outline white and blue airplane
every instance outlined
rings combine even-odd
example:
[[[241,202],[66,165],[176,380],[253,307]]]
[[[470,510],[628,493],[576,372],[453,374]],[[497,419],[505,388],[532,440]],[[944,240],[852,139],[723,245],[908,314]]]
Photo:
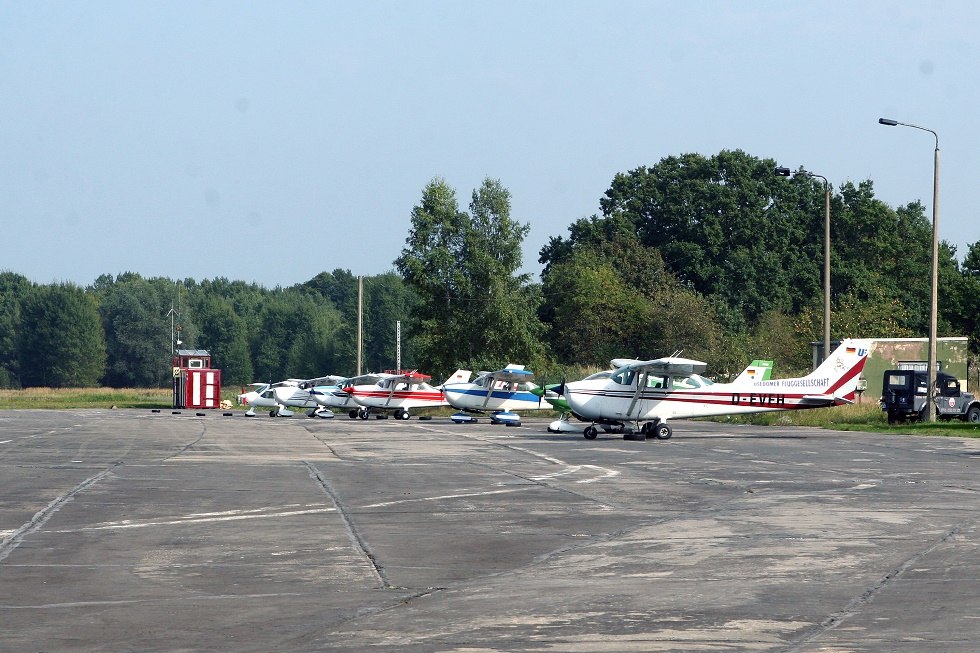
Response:
[[[468,380],[472,372],[465,370],[458,370],[455,376],[462,378],[457,382],[448,382],[442,386],[447,402],[462,412],[454,414],[451,419],[458,423],[476,421],[468,412],[491,413],[490,422],[520,425],[520,416],[512,411],[527,410],[550,409],[550,405],[543,403],[539,394],[533,393],[539,387],[530,381],[534,376],[533,372],[526,370],[523,365],[511,365],[493,372],[480,372],[472,382]]]

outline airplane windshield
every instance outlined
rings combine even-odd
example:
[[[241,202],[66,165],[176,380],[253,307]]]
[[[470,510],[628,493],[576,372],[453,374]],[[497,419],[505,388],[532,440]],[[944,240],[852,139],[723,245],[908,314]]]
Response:
[[[601,371],[588,376],[583,380],[589,380],[604,379],[612,377],[612,371],[607,370],[605,371]]]

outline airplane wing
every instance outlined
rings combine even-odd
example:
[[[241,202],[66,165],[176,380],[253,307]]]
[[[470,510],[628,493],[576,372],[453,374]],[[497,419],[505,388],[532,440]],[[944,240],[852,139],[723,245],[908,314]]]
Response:
[[[304,380],[300,385],[300,387],[306,388],[325,385],[337,385],[342,381],[346,380],[347,377],[332,375],[328,375],[320,377]]]
[[[408,372],[406,373],[389,375],[385,375],[384,378],[388,379],[392,379],[396,381],[404,380],[413,383],[419,383],[426,382],[431,379],[431,376],[416,372]]]
[[[637,359],[622,358],[611,359],[610,364],[611,368],[617,370],[635,364],[643,362]]]
[[[393,374],[383,373],[370,373],[348,378],[343,379],[345,386],[366,385],[377,383],[380,379],[390,378]]]
[[[509,366],[503,369],[486,374],[494,381],[517,382],[525,382],[531,380],[534,376],[533,372],[525,370],[523,366]]]
[[[254,387],[258,388],[260,387],[268,389],[269,388],[277,388],[286,386],[295,387],[299,385],[296,381],[291,379],[286,380],[274,383],[267,382],[263,383],[255,383],[249,384],[250,387]]]
[[[650,373],[683,377],[703,373],[707,367],[707,363],[695,360],[677,357],[666,357],[658,359],[645,361],[639,361],[627,359],[615,359],[611,361],[614,365],[618,362],[627,362],[627,365],[620,365],[619,370],[624,368],[636,373]]]

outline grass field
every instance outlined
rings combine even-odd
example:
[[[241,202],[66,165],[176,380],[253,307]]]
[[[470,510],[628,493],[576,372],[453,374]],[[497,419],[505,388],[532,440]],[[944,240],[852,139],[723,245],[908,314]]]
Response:
[[[53,409],[76,408],[167,408],[172,406],[172,390],[168,388],[150,388],[128,389],[104,388],[32,388],[21,390],[0,390],[0,409]],[[233,403],[238,390],[230,388],[222,391],[222,399],[230,397]]]
[[[877,402],[864,401],[864,403],[833,408],[767,413],[748,416],[711,418],[712,421],[761,425],[804,426],[839,430],[943,436],[980,437],[980,425],[956,421],[919,424],[915,423],[889,426]],[[109,388],[78,388],[72,389],[33,388],[22,390],[0,390],[0,409],[132,408],[170,408],[172,404],[172,391],[168,388],[117,389]],[[222,390],[221,398],[231,401],[235,409],[245,409],[235,404],[239,388],[228,387]],[[424,414],[448,416],[454,409],[427,409]],[[558,415],[549,411],[541,411],[540,416]]]

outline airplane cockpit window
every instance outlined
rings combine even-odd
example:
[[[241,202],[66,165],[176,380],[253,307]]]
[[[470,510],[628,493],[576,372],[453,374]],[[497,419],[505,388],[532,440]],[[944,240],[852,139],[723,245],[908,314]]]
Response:
[[[629,386],[633,384],[635,376],[635,372],[625,369],[611,376],[611,380],[617,384]]]
[[[698,376],[693,376],[689,377],[674,377],[672,380],[672,388],[677,389],[694,389],[702,387],[710,383],[708,380]]]
[[[665,377],[649,375],[646,382],[646,387],[649,388],[659,389],[665,387]]]

